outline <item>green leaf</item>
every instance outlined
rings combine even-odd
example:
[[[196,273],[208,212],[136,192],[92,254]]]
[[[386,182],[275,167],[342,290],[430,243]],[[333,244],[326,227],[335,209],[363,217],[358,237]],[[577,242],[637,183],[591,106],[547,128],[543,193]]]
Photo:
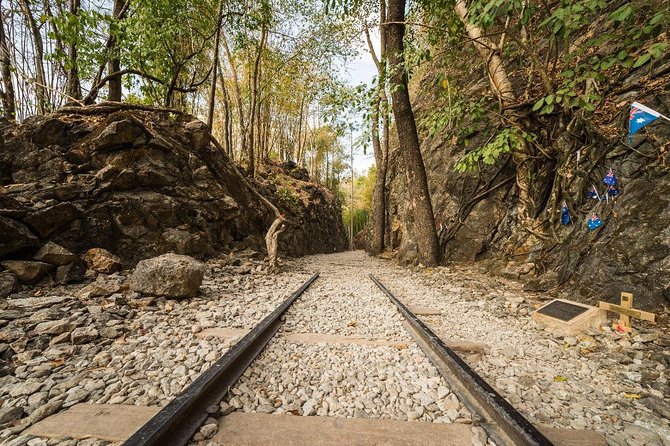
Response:
[[[536,111],[540,109],[544,104],[545,99],[543,98],[536,102],[532,109],[532,111]]]
[[[552,104],[548,104],[544,106],[541,111],[541,114],[548,114],[552,113],[554,109],[554,105]]]
[[[659,23],[660,23],[666,19],[665,14],[665,12],[661,11],[655,14],[649,22],[650,25],[655,25]]]
[[[646,63],[650,60],[652,55],[650,53],[646,53],[642,55],[634,62],[633,68],[637,68],[640,67]]]

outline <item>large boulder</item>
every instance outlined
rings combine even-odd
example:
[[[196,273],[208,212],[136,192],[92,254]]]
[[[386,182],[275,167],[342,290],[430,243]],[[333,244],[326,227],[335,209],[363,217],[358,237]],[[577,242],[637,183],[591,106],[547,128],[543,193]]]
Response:
[[[153,258],[141,261],[137,265],[130,279],[130,289],[145,294],[175,298],[185,298],[195,296],[202,282],[205,271],[204,264],[188,256],[169,253]]]
[[[342,250],[345,246],[338,200],[328,189],[313,182],[295,166],[271,172],[278,184],[295,184],[298,199],[287,202],[276,186],[266,189],[241,173],[226,153],[213,142],[207,126],[190,115],[148,109],[143,106],[102,104],[98,106],[66,108],[49,115],[31,117],[18,125],[5,128],[0,125],[0,140],[6,149],[0,150],[0,259],[28,259],[45,243],[51,241],[79,256],[95,246],[115,254],[124,268],[130,268],[140,260],[171,252],[201,259],[237,247],[264,251],[264,235],[275,217],[255,188],[298,223],[291,236],[285,234],[281,253],[295,255]]]

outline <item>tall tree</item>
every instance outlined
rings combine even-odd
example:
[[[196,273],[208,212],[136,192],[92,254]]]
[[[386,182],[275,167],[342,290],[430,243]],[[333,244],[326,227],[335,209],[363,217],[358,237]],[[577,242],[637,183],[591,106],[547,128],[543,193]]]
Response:
[[[108,72],[111,77],[108,82],[108,99],[111,101],[121,101],[122,97],[122,76],[119,72],[121,71],[120,52],[120,47],[117,34],[110,29],[110,37],[111,41],[110,50],[110,56],[108,64]],[[127,10],[125,5],[126,1],[124,0],[114,0],[114,3],[112,13],[113,20],[120,21]],[[110,26],[111,27],[115,26],[113,21]]]
[[[378,82],[377,93],[373,99],[371,116],[372,122],[372,129],[371,134],[375,159],[377,168],[372,209],[372,233],[369,249],[371,254],[376,255],[383,251],[385,244],[386,222],[386,179],[388,163],[389,143],[389,124],[388,113],[389,107],[386,89],[386,38],[384,30],[386,19],[386,0],[380,0],[379,6],[380,18],[380,58],[377,57],[367,26],[365,32],[369,50],[377,69],[378,75]],[[382,122],[382,136],[380,140],[379,125],[380,114]]]
[[[239,135],[240,148],[238,153],[242,154],[246,153],[246,135],[247,129],[245,123],[245,113],[242,100],[243,102],[240,80],[238,73],[234,56],[232,52],[225,33],[222,33],[222,39],[223,45],[228,61],[229,66],[232,74],[232,78],[235,94],[235,99],[238,113]]]
[[[44,45],[38,24],[33,15],[30,4],[28,0],[19,0],[19,4],[25,20],[26,24],[30,31],[32,37],[34,50],[35,78],[35,91],[37,106],[37,110],[42,114],[47,112],[49,108],[49,101],[47,93],[47,88],[44,67]]]
[[[81,87],[78,64],[78,50],[75,38],[71,39],[68,50],[67,76],[66,93],[70,97],[78,100],[82,98],[82,94]],[[81,0],[70,0],[70,13],[72,17],[77,17],[81,8]]]
[[[219,66],[219,51],[223,13],[224,0],[220,0],[218,13],[216,33],[213,56],[212,71],[212,77],[210,89],[207,124],[211,131],[213,127],[213,120],[215,103],[216,93],[217,73]]]
[[[12,80],[12,69],[9,49],[7,43],[7,37],[5,32],[3,15],[2,10],[2,0],[0,0],[0,74],[2,77],[3,90],[1,93],[0,98],[2,101],[2,107],[3,115],[6,119],[14,120],[16,116],[16,102],[14,88]]]
[[[425,168],[422,158],[415,119],[410,100],[408,88],[408,78],[405,66],[404,53],[405,15],[406,0],[388,0],[387,11],[387,21],[384,26],[386,39],[388,61],[390,66],[390,78],[392,97],[392,105],[399,144],[400,153],[405,169],[409,193],[412,198],[410,207],[414,212],[414,220],[419,260],[424,266],[435,266],[440,260],[439,246]]]

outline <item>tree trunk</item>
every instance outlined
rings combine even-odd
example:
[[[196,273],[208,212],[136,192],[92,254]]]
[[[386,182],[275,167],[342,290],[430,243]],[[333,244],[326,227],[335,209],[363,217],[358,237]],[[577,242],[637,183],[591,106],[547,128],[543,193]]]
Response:
[[[223,96],[224,114],[223,130],[222,128],[223,135],[224,147],[227,154],[232,157],[232,131],[231,108],[230,99],[228,93],[227,88],[223,74],[223,69],[219,66],[218,72],[217,76],[220,84]]]
[[[116,36],[114,36],[110,29],[110,36],[112,40],[110,51],[110,59],[108,65],[108,73],[111,74],[116,73],[120,71],[120,53]],[[109,79],[108,86],[108,100],[120,102],[122,98],[122,76],[119,74]],[[113,18],[116,20],[122,20],[121,16],[124,10],[125,1],[121,0],[114,0],[113,13]]]
[[[259,119],[258,112],[258,107],[259,103],[258,98],[258,90],[259,80],[261,73],[260,64],[267,34],[265,26],[262,26],[261,34],[256,56],[254,62],[254,66],[252,84],[251,111],[250,125],[250,133],[248,149],[248,169],[251,175],[255,177],[255,172],[256,168],[255,163],[255,150],[256,136],[258,132],[257,123],[256,121]]]
[[[268,253],[268,259],[270,266],[274,268],[277,262],[278,244],[278,238],[281,233],[285,231],[286,227],[286,221],[281,215],[276,218],[267,232],[265,240]]]
[[[223,11],[224,1],[221,0],[219,6],[217,25],[214,49],[214,53],[212,71],[212,78],[210,90],[207,124],[211,132],[213,124],[213,118],[214,112],[216,91],[217,73],[219,63],[219,51]]]
[[[228,44],[227,38],[224,32],[222,30],[222,39],[223,45],[230,67],[233,79],[235,93],[235,97],[238,111],[239,135],[238,135],[240,142],[240,152],[239,154],[240,160],[247,150],[246,145],[246,131],[244,107],[243,108],[241,88],[238,75],[233,55]]]
[[[82,99],[82,93],[78,67],[78,57],[77,46],[74,42],[69,44],[68,54],[69,62],[68,60],[66,94],[70,97],[78,100]],[[77,16],[81,7],[80,0],[70,0],[70,13]]]
[[[415,119],[411,105],[407,83],[407,75],[404,65],[404,45],[403,41],[405,28],[405,0],[388,0],[387,22],[385,27],[387,51],[391,70],[391,80],[392,101],[400,152],[407,175],[409,194],[413,197],[410,206],[414,213],[415,234],[417,243],[419,261],[426,266],[435,266],[439,261],[439,247],[425,169],[421,153]]]
[[[49,108],[49,101],[46,88],[46,81],[43,62],[44,56],[43,43],[40,31],[36,21],[31,12],[28,0],[18,0],[27,25],[31,32],[34,43],[34,60],[36,71],[35,90],[37,105],[37,109],[39,113],[43,114],[47,112]]]
[[[15,93],[11,75],[12,71],[10,55],[9,49],[7,43],[7,39],[4,27],[4,20],[2,20],[2,0],[0,0],[0,73],[2,77],[3,89],[1,98],[2,102],[3,116],[10,120],[14,120],[16,117],[16,104]]]
[[[486,66],[487,72],[491,87],[503,106],[515,102],[517,98],[499,54],[501,49],[483,35],[482,29],[468,22],[467,3],[463,0],[456,0],[455,11],[465,26],[469,37],[473,40],[473,44],[480,54]],[[531,159],[527,145],[521,150],[515,151],[512,156],[516,169],[516,182],[519,195],[519,203],[517,207],[517,215],[526,220],[534,207],[530,192],[531,172],[529,166]],[[545,79],[544,86],[551,91],[551,85],[546,86],[549,80]],[[516,118],[510,117],[511,122],[515,122]]]
[[[513,102],[516,98],[510,81],[499,54],[499,50],[495,44],[483,36],[482,30],[468,21],[468,14],[466,0],[457,0],[455,4],[455,11],[465,26],[468,35],[472,40],[475,47],[478,51],[485,62],[489,79],[495,94],[504,102]]]
[[[371,238],[368,248],[372,255],[377,255],[383,251],[385,244],[386,222],[386,179],[388,159],[388,99],[386,93],[385,66],[386,40],[383,29],[386,18],[386,7],[385,0],[380,0],[380,50],[381,62],[376,54],[367,27],[365,31],[369,51],[378,71],[378,94],[372,106],[372,129],[371,133],[376,166],[377,170],[373,195],[372,222],[372,231]],[[379,130],[380,106],[381,104],[383,117],[383,141],[380,141]]]
[[[302,131],[303,125],[304,108],[305,98],[304,94],[301,99],[300,106],[299,122],[298,129],[297,142],[297,146],[295,152],[295,162],[300,165],[299,159],[301,152]]]

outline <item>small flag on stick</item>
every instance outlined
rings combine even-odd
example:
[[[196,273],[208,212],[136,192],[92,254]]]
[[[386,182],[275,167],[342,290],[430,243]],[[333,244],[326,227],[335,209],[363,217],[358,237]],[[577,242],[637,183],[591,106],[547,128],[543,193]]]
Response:
[[[633,135],[642,128],[659,118],[659,117],[664,119],[670,121],[670,118],[667,117],[652,109],[637,102],[633,102],[630,109],[629,128],[629,142],[633,143]]]

